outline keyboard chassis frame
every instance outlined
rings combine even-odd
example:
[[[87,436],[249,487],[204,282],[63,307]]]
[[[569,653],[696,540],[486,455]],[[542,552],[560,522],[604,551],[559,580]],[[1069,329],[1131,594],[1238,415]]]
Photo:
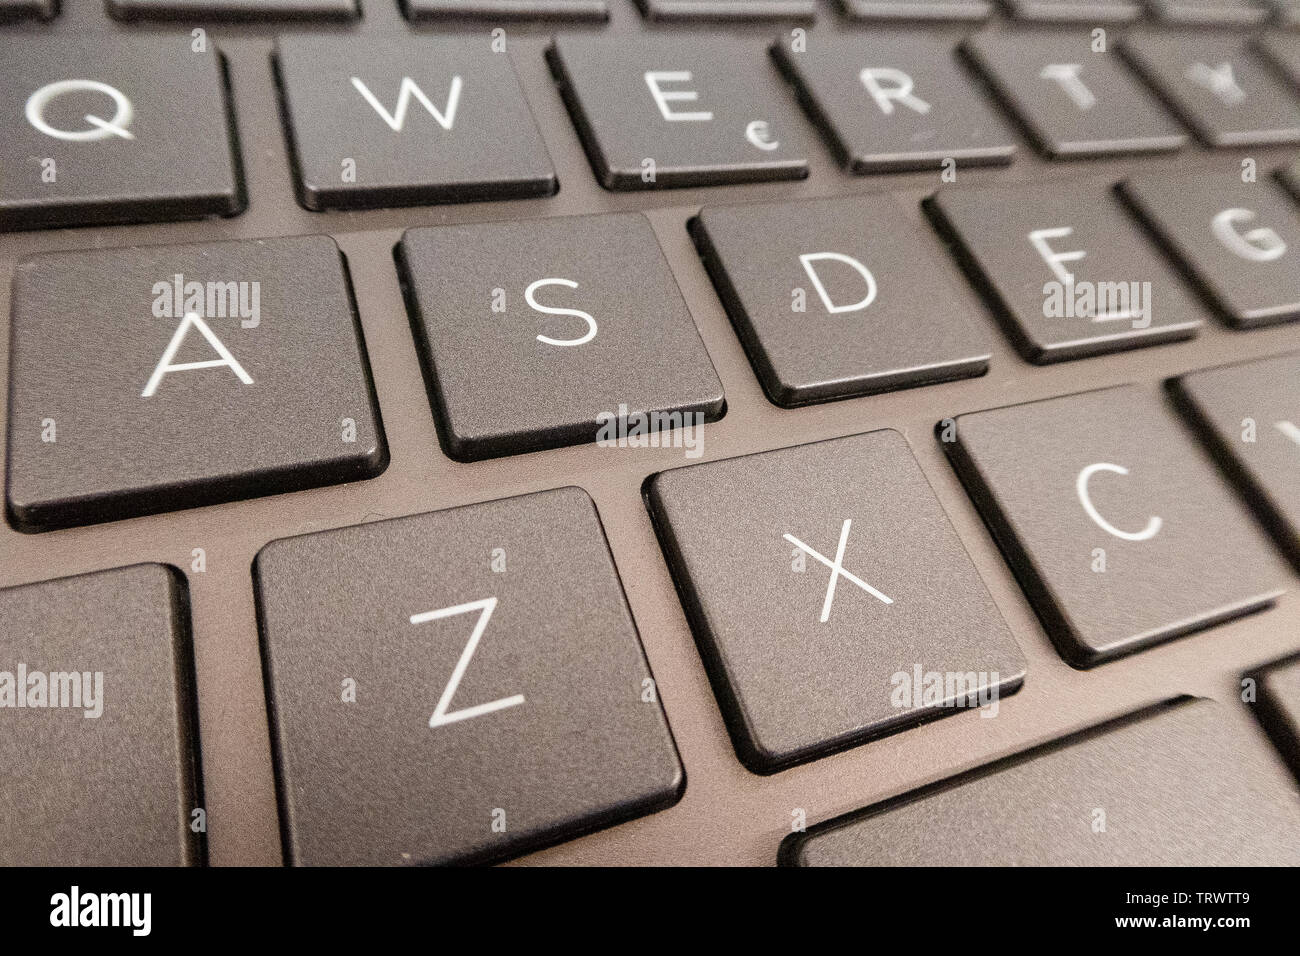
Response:
[[[572,485],[582,486],[595,501],[687,772],[686,794],[675,807],[523,857],[521,863],[772,865],[797,808],[817,823],[1183,693],[1214,698],[1284,773],[1286,767],[1239,697],[1242,675],[1300,650],[1300,578],[1274,607],[1089,670],[1074,670],[1060,658],[933,435],[935,422],[957,414],[1128,383],[1156,391],[1173,375],[1300,350],[1300,324],[1232,331],[1211,316],[1194,340],[1044,366],[1031,366],[1018,355],[924,217],[919,202],[941,186],[937,171],[853,176],[838,167],[821,136],[810,136],[809,177],[803,181],[617,193],[600,188],[543,56],[553,32],[591,33],[625,41],[644,33],[719,31],[750,37],[757,48],[792,29],[938,32],[956,42],[979,24],[868,25],[845,20],[830,0],[820,0],[817,23],[647,24],[632,0],[610,0],[610,22],[405,22],[395,0],[363,0],[364,18],[352,23],[201,23],[227,60],[248,198],[247,211],[230,219],[0,234],[0,367],[7,369],[10,289],[15,263],[40,251],[318,234],[333,235],[347,258],[391,455],[387,471],[366,481],[30,536],[0,525],[0,587],[149,561],[173,564],[187,574],[191,603],[209,856],[212,865],[278,865],[282,857],[251,576],[252,557],[270,539]],[[649,474],[690,463],[679,449],[621,449],[579,446],[468,464],[451,461],[440,448],[392,255],[403,229],[416,226],[640,210],[647,213],[725,389],[728,413],[704,430],[704,461],[891,427],[902,432],[1027,659],[1026,681],[993,721],[961,713],[763,778],[744,769],[734,752],[640,493]],[[986,328],[992,359],[984,377],[788,410],[768,402],[687,232],[687,221],[705,204],[883,194],[924,227],[951,282]],[[327,213],[299,207],[271,59],[274,36],[285,33],[470,35],[487,43],[498,25],[560,181],[558,194],[539,199]],[[1023,138],[1011,166],[958,169],[955,187],[1038,181],[1117,181],[1130,174],[1239,170],[1242,158],[1255,158],[1261,178],[1296,160],[1298,147],[1209,150],[1194,143],[1171,155],[1048,163]],[[109,18],[98,0],[69,5],[50,23],[3,24],[0,31],[86,35],[109,44],[117,34],[178,34],[199,25],[184,22],[123,24]],[[189,573],[192,548],[205,548],[207,570]],[[996,12],[984,28],[1027,30]],[[1155,27],[1106,25],[1111,44],[1124,34]],[[789,119],[812,126],[790,92]]]

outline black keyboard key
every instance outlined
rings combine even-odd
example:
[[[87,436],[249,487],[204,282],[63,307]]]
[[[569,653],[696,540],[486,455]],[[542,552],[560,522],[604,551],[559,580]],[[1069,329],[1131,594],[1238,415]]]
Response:
[[[961,262],[1021,354],[1036,364],[1072,359],[1193,337],[1202,323],[1202,310],[1183,288],[1176,275],[1128,219],[1107,187],[1049,183],[1000,188],[944,189],[926,202],[940,229],[954,246]]]
[[[1026,670],[1022,656],[901,435],[889,430],[866,434],[660,472],[647,485],[648,504],[740,760],[755,773],[770,773],[957,710],[985,705],[990,716],[999,698],[1018,690]]]
[[[1184,698],[1116,720],[786,837],[778,853],[782,864],[808,866],[1183,866],[1298,865],[1300,846],[1294,838],[1300,819],[1293,788],[1283,770],[1259,759],[1242,728],[1229,722],[1220,703]]]
[[[1062,656],[1074,666],[1088,667],[1271,605],[1285,588],[1286,573],[1237,501],[1169,408],[1133,385],[964,415],[939,427],[939,438]]]
[[[993,6],[989,0],[839,0],[845,16],[851,19],[875,21],[984,21],[990,14]]]
[[[205,52],[192,52],[189,37],[116,37],[111,44],[89,45],[80,38],[0,34],[0,107],[7,118],[0,146],[0,230],[192,218],[238,213],[245,203],[227,108],[225,83],[219,57],[210,45]]]
[[[637,0],[639,6],[647,19],[664,21],[681,20],[713,20],[717,21],[734,20],[782,19],[805,20],[814,18],[816,11],[816,0]]]
[[[1201,141],[1210,146],[1229,147],[1300,142],[1300,104],[1245,47],[1244,41],[1229,37],[1145,36],[1124,40],[1122,51]]]
[[[1135,0],[1002,0],[1011,15],[1020,20],[1051,23],[1122,23],[1137,19],[1142,13],[1141,4]]]
[[[58,11],[57,0],[0,0],[0,21],[31,17],[43,19],[49,19],[55,16]]]
[[[1278,70],[1294,88],[1300,89],[1300,35],[1292,34],[1268,33],[1255,38],[1252,47]],[[1300,1],[1292,8],[1296,13],[1296,22],[1300,25]]]
[[[1300,355],[1295,354],[1190,373],[1172,382],[1172,392],[1226,472],[1233,478],[1291,560],[1300,568]]]
[[[407,19],[417,22],[450,18],[491,19],[586,20],[604,21],[609,17],[607,0],[400,0]]]
[[[384,470],[388,457],[341,254],[326,236],[278,239],[46,254],[18,266],[13,293],[7,488],[8,517],[22,530],[31,531],[102,521],[370,477]]]
[[[361,16],[357,0],[106,0],[110,15],[122,20],[241,20],[296,19],[349,20]]]
[[[358,865],[485,862],[510,856],[671,805],[681,796],[686,779],[593,503],[580,488],[563,489],[275,541],[258,553],[254,569],[287,860],[295,865]],[[361,769],[340,786],[338,767]]]
[[[1244,184],[1235,172],[1224,174],[1172,178],[1167,175],[1136,177],[1122,184],[1122,194],[1219,314],[1231,325],[1244,328],[1300,319],[1300,212],[1279,187],[1267,180]]]
[[[640,37],[633,43],[611,42],[607,37],[557,37],[547,56],[598,180],[609,190],[627,190],[804,178],[808,172],[804,134],[794,114],[798,111],[761,46],[737,37]]]
[[[1178,150],[1187,138],[1109,50],[1093,53],[1087,31],[1074,34],[981,34],[967,39],[961,49],[985,78],[997,96],[1017,118],[1039,151],[1054,159]]]
[[[723,389],[647,219],[638,213],[609,215],[411,229],[402,238],[397,255],[408,295],[408,307],[445,451],[456,460],[473,460],[580,443],[653,433],[666,444],[696,439],[698,427],[723,415]]]
[[[158,866],[201,865],[205,859],[202,831],[193,827],[203,809],[186,585],[177,572],[157,564],[144,564],[0,590],[0,714],[5,730],[0,736],[0,798],[0,866]]]
[[[1255,676],[1258,686],[1255,713],[1296,775],[1300,778],[1300,658],[1295,658],[1268,666]]]
[[[471,39],[425,37],[362,43],[353,37],[300,36],[278,40],[276,56],[294,156],[300,202],[310,210],[475,201],[550,195],[558,188],[555,173],[507,56],[491,52],[487,44]]]
[[[1166,24],[1192,26],[1220,26],[1247,27],[1260,24],[1269,18],[1269,11],[1266,6],[1253,0],[1147,0],[1148,6],[1154,18]]]
[[[935,257],[933,242],[908,221],[915,213],[890,198],[846,198],[803,203],[753,204],[705,208],[691,225],[701,254],[767,394],[774,403],[787,407],[984,374],[990,358],[985,333],[967,316],[965,304],[943,279],[944,267]]]
[[[800,97],[841,163],[855,173],[938,167],[951,158],[960,166],[1009,163],[1016,149],[1015,137],[959,69],[949,40],[919,35],[881,37],[869,36],[814,37],[807,48],[793,53],[784,39],[771,48],[785,71],[799,89]]]

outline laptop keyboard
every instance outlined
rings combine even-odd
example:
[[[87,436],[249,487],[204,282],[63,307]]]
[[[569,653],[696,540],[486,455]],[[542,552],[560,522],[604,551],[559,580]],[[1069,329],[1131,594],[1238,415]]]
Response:
[[[0,864],[97,864],[741,863],[1298,863],[1300,439],[1300,6],[1235,0],[754,0],[0,0],[0,315],[7,317],[6,521],[0,535],[0,766]]]

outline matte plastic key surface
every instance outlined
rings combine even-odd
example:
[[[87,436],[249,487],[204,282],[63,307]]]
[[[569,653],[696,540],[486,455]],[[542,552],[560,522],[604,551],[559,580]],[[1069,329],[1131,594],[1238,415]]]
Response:
[[[632,440],[679,442],[725,412],[723,388],[647,219],[638,213],[408,229],[398,248],[399,269],[406,287],[408,310],[444,450],[456,460],[469,461],[595,441],[615,446]]]
[[[159,866],[202,865],[205,857],[204,836],[190,826],[203,805],[186,583],[178,571],[156,564],[142,564],[0,590],[0,767],[0,866]]]
[[[681,797],[686,779],[593,503],[579,488],[563,489],[274,541],[256,557],[255,577],[286,857],[296,865],[386,865],[489,862],[672,805]]]
[[[598,36],[558,36],[547,56],[599,183],[609,190],[630,190],[795,179],[808,176],[807,141],[795,102],[760,44],[738,36],[644,36],[631,43]]]
[[[550,195],[558,188],[555,173],[507,55],[493,54],[488,43],[461,37],[408,36],[379,42],[334,36],[280,37],[275,54],[301,204],[312,210],[506,199]]]
[[[753,772],[770,773],[966,708],[990,715],[1025,679],[1025,661],[901,435],[885,430],[660,472],[646,484],[646,500],[740,760]],[[972,734],[984,719],[968,713]]]
[[[1192,372],[1170,383],[1179,404],[1211,450],[1244,493],[1292,561],[1300,568],[1300,353]]]
[[[1042,364],[1085,357],[1195,337],[1203,321],[1204,310],[1103,183],[1038,183],[1007,187],[945,187],[925,202],[932,217],[1018,350],[1030,361]]]
[[[275,20],[350,20],[360,16],[359,0],[106,0],[109,12],[116,18],[124,20]]]
[[[1087,667],[1268,607],[1289,587],[1289,575],[1247,511],[1170,408],[1137,385],[1109,389],[961,415],[938,424],[937,435],[1060,653],[1074,666]]]
[[[776,19],[811,20],[816,14],[817,7],[816,0],[636,0],[646,18],[652,20],[676,21],[713,20],[719,21],[738,20],[772,20]]]
[[[407,18],[415,22],[462,18],[479,19],[591,20],[602,21],[608,18],[609,12],[607,0],[399,0]]]
[[[867,21],[974,22],[983,21],[989,17],[993,7],[989,0],[840,0],[839,5],[847,18]]]
[[[1242,329],[1295,320],[1300,317],[1300,211],[1281,189],[1267,178],[1244,184],[1236,170],[1223,174],[1178,177],[1145,175],[1121,183],[1122,194],[1189,278],[1227,323]]]
[[[110,44],[70,34],[50,36],[0,32],[0,111],[6,117],[0,151],[0,230],[230,216],[243,210],[245,199],[221,59],[212,43],[203,51],[191,51],[189,35],[115,36]]]
[[[388,453],[342,255],[328,237],[290,238],[43,254],[18,266],[13,295],[6,499],[9,520],[23,531],[40,531],[373,477],[387,467]]]
[[[922,236],[902,205],[889,198],[856,198],[813,202],[706,206],[691,226],[698,248],[770,400],[787,407],[980,375],[988,369],[990,330],[978,326],[967,314],[964,302],[943,277],[948,268],[929,236]]]
[[[1052,159],[1061,159],[1174,151],[1185,145],[1187,137],[1108,46],[1104,52],[1093,52],[1088,31],[1019,34],[985,33],[969,37],[960,48],[1043,154]]]
[[[1034,22],[1053,23],[1123,23],[1138,19],[1142,14],[1142,4],[1136,0],[1003,0],[1003,4],[1016,19]]]
[[[959,167],[1009,163],[1017,148],[1016,137],[959,66],[950,40],[917,33],[883,37],[863,36],[811,37],[806,47],[794,53],[783,38],[771,50],[799,91],[802,101],[839,161],[854,173],[862,173],[938,167],[953,160]]]
[[[782,841],[779,861],[798,866],[1180,866],[1299,865],[1300,861],[1300,806],[1284,770],[1251,750],[1240,726],[1225,723],[1222,703],[1186,699],[1143,711],[814,827]]]
[[[1300,142],[1300,100],[1247,47],[1244,40],[1232,37],[1190,35],[1144,35],[1123,40],[1121,51],[1203,143],[1217,148]]]

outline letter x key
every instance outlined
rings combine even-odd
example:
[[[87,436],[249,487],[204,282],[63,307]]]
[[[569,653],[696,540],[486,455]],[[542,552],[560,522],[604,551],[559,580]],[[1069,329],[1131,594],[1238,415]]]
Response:
[[[819,619],[823,624],[829,620],[839,577],[844,577],[886,604],[893,604],[892,599],[843,568],[843,559],[851,526],[851,519],[844,519],[834,561],[828,559],[789,533],[782,536],[794,545],[831,569],[822,611]]]

